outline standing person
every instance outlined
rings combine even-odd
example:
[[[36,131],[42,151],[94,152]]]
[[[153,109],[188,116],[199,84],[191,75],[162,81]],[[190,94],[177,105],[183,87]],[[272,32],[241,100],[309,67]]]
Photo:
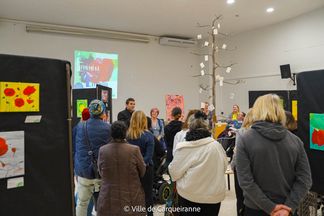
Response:
[[[207,117],[209,125],[209,129],[212,129],[213,127],[213,118],[214,112],[209,110],[209,104],[208,102],[204,102],[204,108],[203,106],[202,110],[205,114]]]
[[[189,130],[189,118],[195,114],[195,113],[199,111],[200,110],[194,109],[189,111],[187,115],[184,123],[183,123],[181,131],[177,132],[174,138],[173,147],[172,155],[173,153],[173,156],[176,148],[176,145],[181,142],[185,141],[185,139],[186,135]]]
[[[73,159],[74,161],[75,152],[75,148],[76,144],[75,144],[77,129],[77,125],[73,128],[72,133],[72,147]],[[84,122],[88,120],[90,117],[90,113],[88,108],[84,108],[82,112],[82,116],[80,120],[80,122]],[[90,199],[89,204],[87,210],[87,216],[92,216],[93,206],[94,206],[93,199]],[[78,198],[78,194],[76,191],[75,198],[75,203],[77,203]],[[77,178],[75,178],[75,179],[77,183]]]
[[[247,129],[245,133],[237,137],[236,163],[236,167],[239,183],[244,193],[245,215],[250,216],[263,216],[267,215],[276,216],[286,216],[294,212],[305,195],[310,188],[312,183],[310,169],[303,142],[296,136],[290,132],[285,127],[286,118],[285,113],[281,105],[279,96],[271,94],[267,94],[258,98],[253,106],[253,123],[251,128]]]
[[[200,212],[181,212],[180,216],[217,216],[220,208],[221,202],[225,197],[225,172],[227,168],[227,158],[224,150],[220,143],[219,143],[212,138],[208,128],[208,124],[205,118],[205,114],[200,111],[194,114],[194,118],[190,118],[189,127],[186,137],[186,141],[177,144],[173,160],[172,161],[169,166],[169,172],[173,181],[176,181],[177,185],[177,191],[179,195],[179,205],[183,207],[191,207],[194,209],[200,209]]]
[[[173,146],[174,138],[177,132],[181,131],[183,122],[179,120],[181,118],[182,112],[181,108],[177,107],[174,107],[172,110],[171,114],[173,118],[173,119],[170,123],[165,126],[165,140],[167,148],[167,155],[166,164],[168,164],[172,161],[173,157]]]
[[[233,171],[234,175],[234,180],[236,199],[237,199],[236,204],[237,212],[237,216],[244,216],[244,210],[245,208],[244,203],[244,199],[243,192],[239,184],[237,176],[236,165],[236,148],[235,146],[234,151],[233,158],[231,163],[231,167]],[[242,120],[243,120],[242,126],[236,133],[236,137],[240,136],[242,134],[246,131],[246,129],[250,128],[253,123],[253,113],[251,108],[246,115]]]
[[[146,171],[144,176],[142,179],[142,185],[144,190],[145,196],[145,203],[148,216],[153,216],[152,207],[153,209],[153,158],[152,160],[154,149],[154,137],[152,133],[148,131],[147,124],[147,118],[142,111],[135,111],[132,115],[130,122],[130,125],[128,129],[127,136],[127,140],[129,143],[140,147],[141,153],[144,159],[146,166]]]
[[[119,112],[117,117],[118,121],[124,121],[127,127],[129,127],[130,123],[130,121],[132,114],[135,110],[135,99],[133,98],[128,98],[125,103],[126,104],[126,108],[122,111]]]
[[[145,201],[145,195],[140,180],[140,178],[144,176],[145,172],[145,164],[139,148],[138,146],[131,145],[125,140],[127,128],[124,122],[120,121],[115,121],[111,127],[111,131],[112,141],[108,144],[101,147],[99,151],[98,166],[100,174],[102,178],[102,182],[97,205],[97,216],[122,216],[126,214],[132,216],[145,216],[145,212],[135,211],[130,210],[129,212],[125,212],[125,207],[129,205],[129,208],[140,206],[144,207]]]
[[[157,108],[152,108],[150,112],[151,120],[151,127],[149,128],[152,132],[154,136],[158,139],[162,146],[165,151],[166,149],[166,145],[164,139],[164,123],[161,118],[160,120],[158,117],[159,113],[159,109]]]
[[[76,145],[74,161],[75,169],[75,173],[78,179],[77,186],[78,198],[76,210],[76,216],[86,216],[89,202],[94,192],[99,192],[101,180],[96,177],[94,167],[97,166],[93,164],[97,162],[99,148],[109,142],[111,138],[111,131],[110,125],[102,121],[105,117],[105,106],[103,102],[99,100],[94,100],[89,104],[90,118],[85,122],[81,122],[77,125],[76,134],[75,145]]]
[[[286,128],[294,134],[297,135],[297,122],[291,112],[287,111],[285,111],[286,117]]]

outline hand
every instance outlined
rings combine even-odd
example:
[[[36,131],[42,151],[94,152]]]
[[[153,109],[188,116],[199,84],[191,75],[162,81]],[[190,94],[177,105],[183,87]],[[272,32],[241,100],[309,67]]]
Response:
[[[275,213],[270,216],[289,216],[290,215],[290,211],[289,211],[285,209],[282,209],[275,212]]]
[[[288,212],[288,216],[291,211],[291,208],[285,205],[281,204],[277,204],[273,210],[272,209],[271,216],[278,216],[285,215],[284,212],[285,211],[287,211]],[[282,214],[280,214],[276,213],[279,211],[281,212],[278,212]],[[284,211],[282,211],[283,209]]]

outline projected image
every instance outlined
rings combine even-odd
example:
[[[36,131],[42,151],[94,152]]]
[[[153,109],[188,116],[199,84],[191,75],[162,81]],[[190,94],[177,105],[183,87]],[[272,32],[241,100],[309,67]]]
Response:
[[[111,54],[81,51],[75,50],[75,67],[74,80],[73,85],[75,89],[86,88],[96,88],[96,84],[98,84],[112,88],[112,98],[115,99],[117,98],[118,69],[118,54]]]

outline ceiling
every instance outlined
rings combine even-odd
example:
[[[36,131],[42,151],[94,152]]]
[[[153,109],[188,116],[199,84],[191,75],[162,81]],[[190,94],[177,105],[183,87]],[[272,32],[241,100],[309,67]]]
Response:
[[[201,31],[197,26],[197,22],[203,25],[210,24],[215,15],[222,15],[221,29],[227,33],[236,33],[253,29],[283,21],[324,6],[324,0],[236,0],[236,4],[228,5],[225,0],[86,0],[6,0],[1,0],[0,5],[0,18],[13,19],[19,20],[85,27],[123,31],[153,35],[168,35],[184,37],[193,37]],[[265,12],[268,6],[274,7],[275,11],[270,14]]]

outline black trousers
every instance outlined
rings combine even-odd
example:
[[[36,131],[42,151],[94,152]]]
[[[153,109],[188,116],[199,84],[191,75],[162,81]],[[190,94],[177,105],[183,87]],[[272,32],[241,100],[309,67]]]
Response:
[[[179,195],[179,206],[182,207],[193,207],[200,208],[200,212],[193,212],[195,211],[190,212],[186,212],[184,211],[180,213],[180,216],[218,216],[221,204],[222,203],[212,204],[205,204],[192,202],[184,198]]]
[[[232,170],[234,171],[234,178],[235,190],[237,202],[236,201],[237,212],[237,216],[243,216],[244,214],[244,209],[245,207],[243,202],[244,200],[243,192],[240,186],[239,185],[237,175],[236,169]]]
[[[245,211],[244,216],[269,216],[268,214],[261,210],[257,210],[249,208],[250,207],[245,206]]]
[[[141,180],[142,185],[145,195],[145,201],[146,209],[153,209],[153,166],[151,165],[146,167],[146,171],[144,176]],[[153,216],[153,211],[148,211],[147,214],[147,216]]]

